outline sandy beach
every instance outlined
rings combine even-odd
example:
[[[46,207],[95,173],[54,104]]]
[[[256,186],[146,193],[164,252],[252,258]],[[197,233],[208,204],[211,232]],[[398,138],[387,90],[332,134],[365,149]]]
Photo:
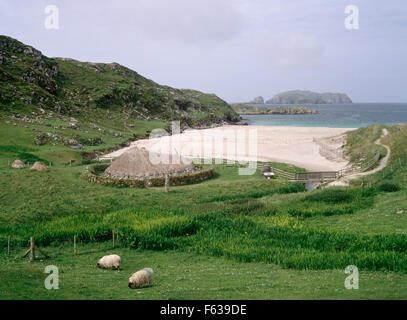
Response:
[[[135,147],[142,147],[155,152],[178,154],[187,158],[224,159],[243,161],[269,161],[287,163],[313,171],[337,171],[345,168],[349,163],[345,160],[336,160],[328,159],[320,154],[320,146],[313,139],[334,137],[355,129],[347,128],[270,126],[238,126],[234,125],[208,129],[198,130],[162,137],[135,141],[129,147],[121,149],[101,157],[101,159],[107,159],[116,158],[129,149]],[[337,141],[335,147],[338,147]]]

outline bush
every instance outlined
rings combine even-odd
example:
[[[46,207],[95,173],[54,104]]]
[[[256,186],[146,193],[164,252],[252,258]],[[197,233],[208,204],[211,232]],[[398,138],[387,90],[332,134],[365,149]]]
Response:
[[[104,171],[111,165],[106,163],[104,164],[97,164],[90,167],[89,171],[94,174],[100,174],[104,173]]]
[[[388,192],[396,192],[401,190],[400,186],[392,183],[382,183],[382,184],[377,187],[377,188],[379,191]]]
[[[249,193],[240,194],[234,195],[224,195],[216,196],[210,199],[203,201],[204,202],[217,202],[230,200],[243,199],[248,199],[253,198],[251,199],[261,198],[265,196],[271,196],[275,194],[285,194],[303,192],[307,190],[304,185],[300,183],[291,183],[291,184],[277,188],[272,190],[256,191]]]
[[[17,154],[17,158],[25,163],[33,163],[38,161],[42,162],[47,163],[47,161],[33,154],[25,152],[24,152]]]
[[[322,202],[334,204],[336,203],[351,202],[353,198],[353,194],[351,190],[341,189],[332,188],[328,188],[316,193],[309,195],[307,195],[305,199],[306,201],[315,202]]]

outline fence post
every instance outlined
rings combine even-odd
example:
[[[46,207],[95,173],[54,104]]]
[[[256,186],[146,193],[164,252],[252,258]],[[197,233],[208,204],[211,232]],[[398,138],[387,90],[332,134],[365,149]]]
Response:
[[[8,236],[8,255],[10,255],[10,250],[11,236]]]
[[[165,192],[168,193],[169,191],[169,175],[166,175],[165,178]]]
[[[31,262],[35,260],[35,247],[34,238],[32,237],[30,237],[30,259],[29,261]]]
[[[115,232],[113,229],[112,234],[113,244],[113,248],[115,248]]]
[[[74,255],[76,255],[77,251],[77,240],[75,235],[74,237]]]

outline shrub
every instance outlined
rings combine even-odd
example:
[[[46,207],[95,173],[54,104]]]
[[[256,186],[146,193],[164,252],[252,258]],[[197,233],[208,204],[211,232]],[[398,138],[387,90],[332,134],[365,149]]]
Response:
[[[377,188],[379,191],[388,192],[396,192],[401,190],[400,186],[392,183],[382,183],[382,184],[377,187]]]
[[[352,191],[344,189],[329,188],[306,196],[305,200],[311,202],[322,202],[335,204],[336,203],[348,202],[352,201],[353,197]]]

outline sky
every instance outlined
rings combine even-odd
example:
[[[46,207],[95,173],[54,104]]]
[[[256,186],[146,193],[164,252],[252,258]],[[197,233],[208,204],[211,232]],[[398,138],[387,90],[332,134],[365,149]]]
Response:
[[[82,61],[99,62],[117,62],[159,83],[179,88],[189,88],[215,94],[229,102],[245,102],[261,95],[267,100],[282,91],[297,89],[325,92],[346,92],[354,102],[407,102],[407,2],[403,0],[232,0],[64,0],[0,0],[0,34],[10,36],[36,48],[48,57],[68,57]],[[357,5],[359,16],[359,29],[348,30],[343,23],[348,15],[344,9],[349,5]],[[58,7],[59,29],[47,29],[45,22],[49,14],[44,11],[49,4]]]

